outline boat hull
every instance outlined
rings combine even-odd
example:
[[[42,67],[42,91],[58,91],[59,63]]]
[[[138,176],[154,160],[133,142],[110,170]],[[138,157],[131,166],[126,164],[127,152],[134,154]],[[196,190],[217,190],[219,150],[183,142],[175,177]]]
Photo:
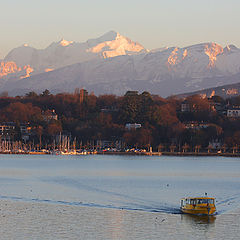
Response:
[[[181,207],[180,209],[183,213],[197,215],[214,215],[216,212],[216,208],[214,207],[196,207],[198,206],[190,208]]]

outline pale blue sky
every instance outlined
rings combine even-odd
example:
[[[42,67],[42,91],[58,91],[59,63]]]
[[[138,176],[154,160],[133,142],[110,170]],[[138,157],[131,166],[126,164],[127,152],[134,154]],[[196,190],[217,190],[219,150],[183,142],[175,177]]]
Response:
[[[207,42],[212,41],[224,45],[232,43],[240,48],[240,33],[239,29],[240,19],[240,0],[118,0],[47,0],[0,0],[0,19],[1,25],[0,48],[0,58],[4,57],[12,48],[19,46],[25,43],[37,48],[44,48],[54,41],[58,41],[63,37],[67,40],[72,40],[82,42],[90,38],[96,38],[111,30],[115,30],[121,34],[141,43],[145,47],[149,49],[158,48],[166,46],[178,46],[182,47],[202,42]]]

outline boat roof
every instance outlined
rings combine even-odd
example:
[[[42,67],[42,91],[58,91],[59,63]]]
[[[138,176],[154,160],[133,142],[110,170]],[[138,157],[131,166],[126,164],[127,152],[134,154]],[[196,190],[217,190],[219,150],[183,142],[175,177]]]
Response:
[[[213,200],[216,198],[212,197],[185,197],[187,198],[182,198],[182,200],[191,199],[213,199]]]

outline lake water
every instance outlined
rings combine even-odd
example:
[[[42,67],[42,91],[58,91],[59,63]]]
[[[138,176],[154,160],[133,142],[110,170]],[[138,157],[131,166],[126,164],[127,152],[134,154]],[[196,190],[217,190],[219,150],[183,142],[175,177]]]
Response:
[[[4,227],[4,232],[0,232],[0,239],[240,239],[240,158],[212,157],[128,156],[106,155],[66,156],[38,155],[0,155],[0,220],[4,218],[8,221],[1,221],[1,231]],[[216,198],[217,216],[208,218],[196,217],[180,214],[179,209],[180,198],[188,196],[202,196],[206,193]],[[25,215],[17,214],[25,211]],[[41,231],[42,227],[49,231]],[[15,231],[11,231],[15,225]]]

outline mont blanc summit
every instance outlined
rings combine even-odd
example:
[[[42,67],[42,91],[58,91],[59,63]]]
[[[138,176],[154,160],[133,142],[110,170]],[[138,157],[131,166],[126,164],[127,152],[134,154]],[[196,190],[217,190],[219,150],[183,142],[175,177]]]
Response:
[[[152,50],[148,50],[140,44],[129,39],[114,31],[111,31],[98,38],[94,39],[90,39],[82,43],[75,42],[71,40],[62,39],[58,42],[54,42],[44,49],[36,49],[25,44],[10,51],[7,55],[0,63],[0,86],[3,91],[8,91],[10,95],[23,94],[29,91],[34,91],[39,92],[46,89],[46,88],[53,92],[74,91],[75,88],[83,87],[98,94],[110,93],[119,95],[123,94],[128,90],[149,91],[153,93],[165,96],[217,86],[234,83],[240,80],[237,76],[240,75],[240,49],[233,45],[223,47],[216,43],[202,43],[181,48],[176,46],[166,48],[159,43],[159,49]]]
[[[19,72],[24,66],[29,66],[33,69],[31,76],[45,71],[51,69],[56,69],[67,66],[73,64],[96,59],[113,57],[121,55],[131,54],[140,52],[146,50],[140,44],[136,43],[114,31],[111,31],[96,39],[91,39],[83,43],[80,43],[63,39],[58,42],[54,42],[44,49],[36,49],[25,44],[10,51],[4,59],[3,62],[4,67],[7,63],[7,67],[11,63],[15,64],[18,67],[13,67],[15,68],[6,72],[10,74]],[[2,68],[1,68],[1,73],[7,71]]]

